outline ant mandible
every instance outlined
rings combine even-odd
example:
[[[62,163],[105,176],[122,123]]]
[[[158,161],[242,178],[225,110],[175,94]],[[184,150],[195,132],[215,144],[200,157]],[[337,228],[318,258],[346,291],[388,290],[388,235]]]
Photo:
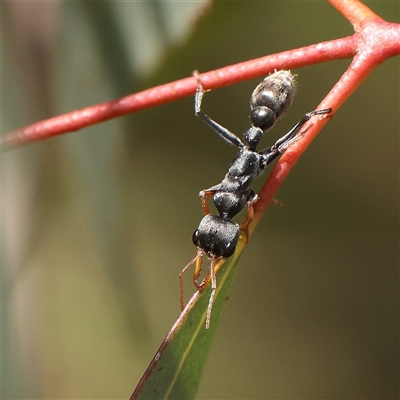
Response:
[[[182,278],[189,267],[195,263],[193,282],[197,289],[201,291],[211,282],[211,292],[206,317],[206,329],[209,328],[214,296],[217,287],[216,273],[224,261],[234,254],[242,230],[247,242],[248,238],[248,226],[254,215],[253,204],[259,199],[256,193],[249,187],[253,180],[263,172],[267,166],[284,153],[286,149],[298,136],[303,125],[312,117],[316,115],[323,115],[331,113],[331,109],[316,110],[305,114],[301,120],[287,133],[276,141],[274,145],[261,151],[257,151],[257,145],[262,138],[264,132],[273,127],[278,119],[285,115],[292,102],[295,91],[295,82],[294,75],[289,71],[282,70],[269,75],[256,87],[251,96],[250,105],[251,110],[250,117],[251,126],[243,135],[246,145],[237,136],[206,115],[201,109],[202,100],[205,91],[197,72],[193,73],[197,81],[197,90],[195,96],[195,114],[208,124],[220,137],[229,143],[238,147],[239,151],[232,162],[226,175],[220,183],[200,192],[199,196],[201,200],[204,216],[193,235],[193,242],[197,247],[197,256],[185,266],[179,275],[181,307],[182,311],[184,307],[183,284]],[[209,270],[202,282],[198,283],[202,265],[202,258],[205,254],[211,260]],[[240,226],[231,219],[247,206],[248,211],[246,222]],[[207,201],[207,197],[213,197],[214,204],[218,212],[218,216],[211,214]]]

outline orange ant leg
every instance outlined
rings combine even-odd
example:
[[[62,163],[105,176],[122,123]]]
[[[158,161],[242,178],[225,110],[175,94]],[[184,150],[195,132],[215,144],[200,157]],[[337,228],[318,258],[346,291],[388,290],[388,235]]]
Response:
[[[196,287],[199,291],[202,291],[209,281],[209,273],[208,273],[199,285],[198,282],[197,282],[199,278],[202,268],[202,258],[198,258],[196,261],[194,273],[193,278],[193,282]]]
[[[214,298],[215,293],[217,285],[216,278],[216,273],[214,263],[215,259],[215,255],[211,261],[210,273],[211,279],[211,290],[206,316],[206,329],[209,329],[210,322],[212,309]]]
[[[188,263],[183,269],[179,275],[180,293],[180,298],[181,310],[182,312],[185,306],[184,303],[184,296],[183,279],[182,281],[183,276],[191,265],[196,262],[196,270],[197,268],[197,264],[200,264],[200,271],[201,269],[201,264],[202,256],[205,255],[203,251],[199,249],[195,258]]]
[[[204,215],[206,215],[210,214],[210,210],[207,202],[207,198],[212,197],[213,197],[216,191],[214,188],[211,188],[200,192],[199,196],[200,196],[203,211]]]
[[[255,197],[247,202],[248,211],[245,219],[243,222],[240,226],[240,230],[244,233],[245,239],[245,243],[248,243],[249,239],[249,234],[248,229],[249,225],[253,219],[254,217],[254,206],[253,208],[254,203],[258,200],[258,196],[256,194]]]
[[[211,292],[209,300],[209,302],[206,315],[206,329],[209,329],[210,323],[213,304],[215,294],[217,286],[216,274],[219,269],[222,265],[226,259],[222,257],[213,256],[211,260],[210,274],[211,282]]]
[[[202,263],[202,259],[200,256],[191,262],[196,261],[194,276],[194,283],[197,288],[200,292],[211,282],[211,292],[208,305],[206,316],[206,329],[209,329],[214,298],[217,286],[216,275],[217,272],[223,263],[226,259],[222,257],[214,256],[211,259],[210,270],[200,284],[197,283],[197,281],[201,272]]]

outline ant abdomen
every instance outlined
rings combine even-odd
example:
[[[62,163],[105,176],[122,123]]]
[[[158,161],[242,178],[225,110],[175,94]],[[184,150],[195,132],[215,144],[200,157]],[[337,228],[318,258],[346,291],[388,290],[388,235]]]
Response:
[[[266,77],[255,89],[252,94],[250,102],[251,112],[250,118],[252,125],[261,129],[264,131],[267,130],[273,126],[277,120],[285,114],[290,106],[295,92],[295,81],[294,76],[290,71],[286,71],[278,71]]]

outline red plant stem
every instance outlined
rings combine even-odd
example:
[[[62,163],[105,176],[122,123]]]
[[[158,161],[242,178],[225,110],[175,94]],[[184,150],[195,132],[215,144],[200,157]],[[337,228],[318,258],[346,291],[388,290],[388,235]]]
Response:
[[[348,0],[344,1],[332,0],[326,0],[335,8],[351,23],[357,33],[361,28],[361,26],[366,19],[380,19],[380,17],[358,0]]]
[[[356,33],[352,36],[316,44],[298,49],[283,52],[236,64],[201,74],[201,78],[205,89],[213,89],[237,82],[267,74],[275,69],[292,69],[332,60],[355,57],[347,70],[321,103],[319,108],[332,108],[334,113],[356,89],[375,67],[388,58],[400,54],[400,25],[384,21],[358,0],[327,0],[330,4],[345,16],[354,26]],[[197,84],[195,78],[189,77],[150,89],[112,101],[96,105],[45,120],[3,135],[0,142],[3,151],[65,133],[78,130],[91,125],[147,108],[176,100],[194,94]],[[250,235],[263,213],[270,203],[274,194],[298,159],[326,121],[325,117],[316,122],[315,118],[304,127],[303,132],[307,132],[302,139],[289,148],[276,165],[259,193],[260,199],[255,205],[255,217],[249,228]]]
[[[368,35],[361,36],[358,46],[358,52],[349,67],[318,107],[317,109],[332,108],[334,114],[337,110],[377,66],[389,57],[400,53],[400,26],[396,24],[391,24],[377,17],[377,21],[368,21]],[[304,126],[303,132],[306,132],[301,140],[291,146],[280,159],[261,189],[259,193],[259,199],[254,206],[255,215],[252,222],[249,227],[249,236],[259,221],[262,215],[271,202],[274,195],[298,159],[318,133],[327,120],[326,118],[322,118],[318,121],[313,120]]]
[[[197,86],[196,80],[190,77],[156,87],[118,99],[88,107],[38,122],[26,127],[21,128],[5,134],[0,138],[3,151],[76,130],[117,117],[193,95]],[[336,59],[350,58],[356,54],[357,37],[353,36],[320,43],[259,58],[225,67],[202,74],[201,79],[206,89],[213,89],[237,82],[267,74],[275,69],[292,69]]]

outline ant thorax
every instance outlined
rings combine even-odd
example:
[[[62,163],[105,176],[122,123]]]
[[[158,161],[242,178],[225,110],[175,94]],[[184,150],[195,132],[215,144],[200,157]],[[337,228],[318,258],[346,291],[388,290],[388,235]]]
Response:
[[[245,146],[240,149],[238,153],[232,162],[224,179],[228,177],[232,178],[240,182],[242,187],[238,187],[237,190],[245,189],[258,174],[258,170],[260,167],[260,163],[261,155],[248,147]]]

